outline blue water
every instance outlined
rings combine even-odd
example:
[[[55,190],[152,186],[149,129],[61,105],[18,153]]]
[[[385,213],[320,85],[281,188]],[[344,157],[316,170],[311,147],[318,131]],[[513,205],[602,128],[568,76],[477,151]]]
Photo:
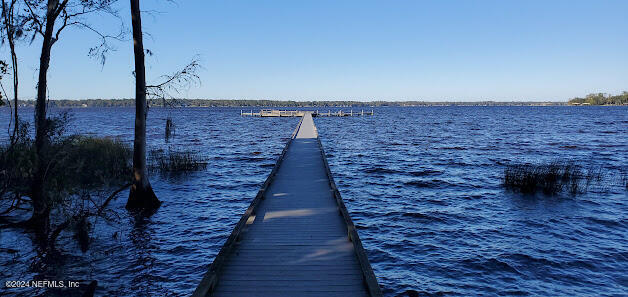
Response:
[[[427,295],[439,296],[502,295],[534,296],[628,296],[628,194],[620,176],[621,170],[628,170],[628,107],[446,107],[376,108],[374,117],[322,118],[315,119],[335,179],[356,225],[376,275],[386,296]],[[71,234],[63,234],[59,243],[66,257],[59,263],[42,268],[32,264],[37,259],[31,237],[14,230],[0,230],[0,281],[37,279],[98,280],[97,296],[186,296],[191,293],[268,174],[297,122],[296,118],[259,118],[241,117],[237,108],[210,108],[164,109],[154,108],[149,113],[148,134],[150,148],[172,147],[198,150],[210,161],[207,170],[177,177],[150,175],[156,193],[164,203],[154,216],[138,222],[123,210],[126,197],[124,193],[110,206],[119,217],[115,222],[95,221],[90,250],[82,254]],[[604,167],[604,182],[583,195],[533,196],[510,192],[500,185],[505,164],[570,160]],[[87,108],[74,110],[73,132],[119,137],[127,141],[132,140],[134,113],[132,109],[106,109]],[[21,296],[38,294],[61,295],[58,291],[2,289],[2,293]],[[176,135],[170,143],[165,142],[163,133],[167,116],[175,118]],[[6,131],[8,111],[0,108],[0,131]],[[24,118],[32,118],[32,110],[24,110]],[[6,140],[6,133],[2,132],[0,138]]]

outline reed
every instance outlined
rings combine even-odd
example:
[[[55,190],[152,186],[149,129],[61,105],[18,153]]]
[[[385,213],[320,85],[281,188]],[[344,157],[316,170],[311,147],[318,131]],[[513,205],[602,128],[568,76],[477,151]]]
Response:
[[[601,181],[602,171],[602,167],[591,166],[586,168],[583,166],[570,161],[555,161],[549,164],[517,164],[505,166],[503,184],[508,189],[526,194],[533,194],[539,192],[549,195],[555,195],[562,192],[567,192],[574,195],[586,192],[592,183]]]
[[[163,173],[180,173],[204,170],[207,166],[207,162],[198,152],[190,151],[179,151],[168,148],[167,150],[160,149],[156,150],[152,150],[149,154],[149,161],[151,169],[159,171]]]
[[[621,170],[620,173],[620,181],[621,185],[625,187],[626,190],[628,190],[628,170]]]

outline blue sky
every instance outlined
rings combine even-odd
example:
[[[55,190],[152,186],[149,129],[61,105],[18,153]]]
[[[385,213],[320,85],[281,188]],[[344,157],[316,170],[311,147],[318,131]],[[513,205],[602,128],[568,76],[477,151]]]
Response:
[[[142,1],[143,9],[157,12],[143,15],[144,29],[150,36],[145,37],[145,46],[155,54],[147,59],[148,83],[158,81],[159,75],[175,71],[195,56],[200,57],[203,67],[200,73],[201,85],[181,94],[182,98],[310,100],[475,100],[520,101],[564,100],[594,92],[618,93],[628,88],[628,1],[308,1],[209,1],[178,0],[175,4],[163,1]],[[113,98],[132,98],[134,94],[132,44],[131,40],[114,44],[117,50],[108,55],[105,67],[87,56],[88,49],[99,41],[94,34],[68,29],[53,49],[49,78],[50,97],[54,99]],[[26,100],[34,97],[41,38],[20,47],[21,93]],[[120,12],[130,28],[128,1],[120,1]],[[91,19],[92,23],[108,28],[109,21]],[[9,59],[5,45],[1,57]]]

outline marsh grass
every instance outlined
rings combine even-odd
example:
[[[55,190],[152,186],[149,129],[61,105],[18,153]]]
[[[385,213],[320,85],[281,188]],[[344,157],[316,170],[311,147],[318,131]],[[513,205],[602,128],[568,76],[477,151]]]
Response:
[[[32,194],[35,183],[35,175],[38,170],[43,170],[43,181],[37,184],[44,189],[43,196],[49,216],[46,220],[50,227],[37,236],[41,249],[47,251],[56,251],[55,242],[64,230],[72,230],[83,252],[87,251],[90,241],[90,233],[99,217],[111,222],[120,217],[114,211],[106,209],[107,205],[119,193],[130,186],[132,168],[131,164],[132,150],[127,144],[115,138],[80,135],[67,135],[68,125],[72,118],[69,111],[65,111],[47,119],[44,129],[45,137],[43,145],[37,156],[34,142],[29,133],[29,124],[25,122],[19,123],[17,137],[11,139],[8,143],[0,144],[0,219],[2,228],[20,228],[28,226],[25,220],[33,208]],[[55,253],[44,252],[42,257],[48,258]],[[120,188],[110,195],[106,195],[115,188]]]
[[[549,195],[555,195],[562,192],[566,192],[574,195],[587,192],[591,184],[602,182],[602,168],[598,166],[592,166],[586,167],[569,161],[563,162],[559,161],[555,161],[549,164],[519,164],[509,165],[505,168],[504,173],[503,185],[507,188],[511,190],[526,194],[533,194],[539,192]]]
[[[620,183],[627,191],[628,189],[628,170],[621,170],[620,173]]]
[[[149,154],[149,164],[151,169],[166,174],[173,174],[190,172],[204,170],[207,166],[207,161],[198,152],[190,151],[179,151],[169,148],[166,150],[162,149],[152,150]]]
[[[132,151],[126,143],[114,138],[79,135],[67,135],[66,131],[71,118],[70,112],[66,111],[47,119],[46,142],[41,152],[44,171],[43,187],[48,206],[54,215],[56,221],[61,221],[71,217],[80,217],[82,213],[87,213],[94,206],[99,193],[105,193],[112,188],[119,187],[131,179],[131,163]],[[32,207],[30,199],[38,160],[34,145],[34,141],[30,136],[28,123],[20,122],[17,137],[10,142],[0,145],[0,215],[3,222],[11,221],[12,218],[17,219],[30,211]]]
[[[45,188],[50,198],[61,198],[68,195],[72,195],[86,189],[96,189],[121,184],[131,179],[131,161],[132,151],[128,145],[117,139],[77,135],[53,137],[45,149]],[[11,145],[0,146],[0,174],[3,182],[1,186],[0,197],[10,193],[28,196],[32,185],[37,160],[33,140],[24,138]]]
[[[92,188],[113,183],[119,183],[128,181],[131,176],[131,164],[132,150],[128,145],[118,139],[76,135],[67,138],[61,146],[64,151],[63,161],[58,168],[73,177],[72,182],[88,188]]]

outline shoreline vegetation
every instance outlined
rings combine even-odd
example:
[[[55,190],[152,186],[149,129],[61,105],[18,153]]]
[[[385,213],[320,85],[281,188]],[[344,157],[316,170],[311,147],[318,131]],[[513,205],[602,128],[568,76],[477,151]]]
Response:
[[[476,101],[471,102],[453,101],[443,101],[439,102],[423,101],[311,101],[273,100],[248,100],[214,99],[171,99],[166,107],[402,107],[425,106],[563,106],[568,105],[567,102],[527,102]],[[90,107],[134,107],[135,103],[134,99],[81,99],[77,100],[69,99],[48,100],[48,107],[69,107],[73,108]],[[19,107],[35,107],[35,101],[33,100],[18,100]],[[147,103],[149,107],[164,107],[163,100],[151,100]]]
[[[573,98],[566,102],[554,101],[537,102],[527,101],[470,101],[466,102],[460,101],[377,101],[332,101],[328,100],[316,101],[270,100],[247,100],[225,99],[170,99],[167,105],[169,107],[402,107],[425,106],[589,106],[615,106],[628,105],[628,90],[619,95],[613,95],[601,93],[587,95],[583,98]],[[57,99],[48,101],[48,107],[69,107],[73,108],[90,107],[135,107],[135,99]],[[34,107],[37,103],[33,100],[18,100],[19,107]],[[164,107],[164,100],[148,100],[148,107]]]
[[[44,181],[44,187],[52,222],[63,222],[59,225],[50,223],[50,230],[39,238],[41,246],[46,252],[58,252],[55,245],[60,234],[65,231],[77,232],[77,238],[82,251],[86,252],[93,235],[93,226],[100,217],[109,223],[117,221],[115,210],[107,208],[108,204],[131,185],[128,181],[133,173],[132,168],[133,148],[122,140],[110,137],[98,137],[67,133],[74,117],[67,110],[59,114],[49,118],[46,132],[47,146],[40,160],[46,164],[46,177]],[[18,130],[17,137],[12,143],[0,143],[0,228],[8,228],[23,227],[23,217],[33,211],[32,187],[38,163],[34,140],[29,133],[30,125],[22,121]],[[167,150],[152,150],[147,159],[148,170],[164,175],[175,176],[206,169],[209,162],[199,152],[182,149],[170,146]],[[106,197],[113,189],[118,189],[110,195]]]
[[[402,107],[425,106],[562,106],[567,105],[567,102],[525,102],[475,101],[471,102],[453,101],[429,102],[431,101],[368,101],[304,101],[282,100],[247,100],[225,99],[169,99],[166,107]],[[91,107],[134,107],[135,103],[134,99],[59,99],[48,101],[48,107],[68,107],[72,108]],[[19,107],[34,107],[36,102],[32,100],[18,100]],[[164,107],[163,100],[149,100],[148,107]]]
[[[577,97],[572,99],[568,101],[568,104],[577,106],[584,105],[608,105],[612,106],[623,105],[628,105],[628,91],[623,91],[622,94],[616,95],[601,93],[590,94],[582,98]]]

